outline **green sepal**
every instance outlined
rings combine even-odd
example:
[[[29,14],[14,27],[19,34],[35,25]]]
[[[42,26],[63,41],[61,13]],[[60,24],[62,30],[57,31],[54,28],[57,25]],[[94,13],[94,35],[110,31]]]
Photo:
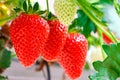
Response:
[[[47,20],[56,20],[58,18],[56,17],[55,17],[50,11],[48,14]]]
[[[39,4],[40,3],[36,2],[33,7],[33,12],[35,12],[39,10]]]
[[[14,11],[17,13],[18,13],[22,10],[21,9],[17,7],[13,9],[15,10]]]
[[[25,0],[23,3],[23,8],[26,13],[28,12],[28,8],[27,3]]]

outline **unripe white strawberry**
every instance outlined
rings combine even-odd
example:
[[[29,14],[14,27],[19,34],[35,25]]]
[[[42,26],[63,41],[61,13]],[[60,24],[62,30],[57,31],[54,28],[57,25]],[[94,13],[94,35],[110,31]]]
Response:
[[[70,25],[73,20],[74,20],[76,12],[77,12],[76,4],[75,4],[74,0],[55,0],[54,5],[54,7],[55,13],[58,18],[61,22],[67,26]]]

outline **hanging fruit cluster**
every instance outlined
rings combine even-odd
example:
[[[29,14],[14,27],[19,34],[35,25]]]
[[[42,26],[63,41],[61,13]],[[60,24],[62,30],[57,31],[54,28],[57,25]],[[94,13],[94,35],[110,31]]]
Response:
[[[15,10],[21,13],[11,22],[10,29],[10,37],[16,52],[18,58],[22,65],[23,65],[26,67],[28,67],[35,63],[39,56],[42,56],[45,60],[49,62],[54,61],[58,61],[58,63],[62,66],[66,73],[71,79],[75,79],[79,77],[81,73],[84,66],[88,48],[88,44],[86,39],[82,34],[76,33],[68,33],[68,29],[67,25],[71,23],[75,15],[76,11],[76,7],[74,6],[73,7],[70,5],[74,5],[70,1],[66,1],[66,3],[69,2],[71,3],[66,6],[71,6],[66,9],[70,12],[67,15],[66,13],[66,18],[62,16],[67,12],[62,12],[61,10],[60,14],[58,11],[60,11],[58,4],[61,3],[58,1],[57,3],[55,0],[55,6],[56,13],[59,13],[58,16],[58,19],[50,12],[47,10],[45,12],[41,13],[41,12],[39,9],[39,4],[36,2],[33,7],[32,4],[31,6],[30,0],[28,0],[28,2],[25,1],[23,4],[23,8],[16,8]],[[68,10],[72,10],[72,9],[75,9],[71,15],[71,12]],[[69,16],[72,18],[67,18],[67,16]],[[61,13],[65,13],[61,15],[60,16]],[[64,1],[62,4],[63,4],[64,7]],[[63,23],[65,22],[66,24]],[[60,17],[60,21],[59,19]]]

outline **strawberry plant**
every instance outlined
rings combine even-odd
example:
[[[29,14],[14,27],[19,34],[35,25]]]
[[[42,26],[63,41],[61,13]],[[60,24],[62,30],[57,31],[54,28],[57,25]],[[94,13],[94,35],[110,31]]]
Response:
[[[88,76],[90,80],[117,80],[120,76],[119,62],[120,56],[120,49],[119,51],[120,45],[119,41],[120,35],[120,27],[119,29],[120,21],[120,4],[119,0],[54,0],[54,3],[52,9],[55,11],[50,11],[51,6],[49,6],[50,2],[50,1],[46,0],[46,5],[47,9],[43,10],[41,6],[38,2],[31,1],[29,0],[4,0],[0,1],[0,37],[0,80],[5,80],[9,79],[9,76],[7,77],[2,76],[1,73],[3,73],[6,68],[10,67],[11,63],[11,59],[15,56],[17,57],[21,64],[22,65],[26,68],[27,67],[31,67],[34,63],[38,63],[39,64],[38,58],[40,57],[42,58],[40,68],[36,69],[39,70],[43,69],[44,65],[46,65],[48,72],[48,80],[52,80],[51,79],[48,62],[55,62],[59,64],[69,78],[73,80],[78,78],[82,76],[81,75],[85,66],[85,62],[89,67],[89,60],[87,63],[86,59],[91,46],[98,47],[100,47],[103,60],[101,61],[94,61],[93,63],[94,73]],[[14,47],[16,55],[12,55],[13,51],[9,50]],[[42,1],[38,1],[41,3],[42,3]],[[96,58],[100,56],[95,56]]]

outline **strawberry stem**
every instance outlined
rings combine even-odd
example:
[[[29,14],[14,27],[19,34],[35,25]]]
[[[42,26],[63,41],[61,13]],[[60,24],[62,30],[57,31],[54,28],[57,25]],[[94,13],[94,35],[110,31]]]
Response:
[[[48,62],[45,61],[46,68],[47,70],[48,80],[51,80],[50,68]]]
[[[95,14],[92,14],[91,9],[90,7],[86,7],[82,1],[75,0],[75,1],[78,6],[79,7],[83,10],[88,17],[96,24],[98,28],[110,38],[114,43],[118,43],[118,41],[116,37],[114,37],[116,36],[110,33],[112,32],[108,30],[108,31],[102,27],[107,27],[107,25],[101,22],[98,18],[93,15]]]
[[[47,10],[47,15],[49,12],[49,4],[48,0],[46,0]]]
[[[99,38],[100,42],[100,46],[102,47],[100,47],[102,52],[102,56],[103,60],[106,58],[106,54],[103,49],[102,46],[103,43],[102,32],[99,28],[98,30]]]

